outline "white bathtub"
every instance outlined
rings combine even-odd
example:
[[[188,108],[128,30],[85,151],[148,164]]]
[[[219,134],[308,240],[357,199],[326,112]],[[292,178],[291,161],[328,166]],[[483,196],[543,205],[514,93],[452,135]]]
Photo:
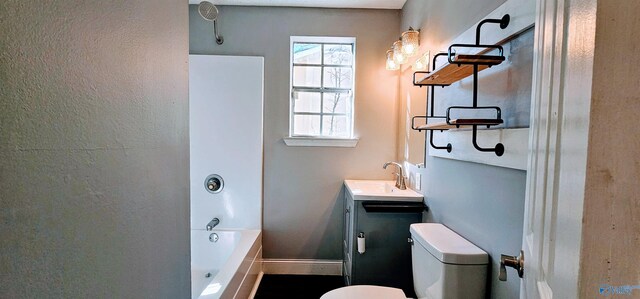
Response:
[[[261,270],[261,235],[260,230],[216,230],[212,231],[198,230],[191,230],[191,262],[192,298],[212,299],[217,298],[228,298],[247,299]],[[212,233],[217,234],[219,238],[217,242],[212,242],[208,239]]]

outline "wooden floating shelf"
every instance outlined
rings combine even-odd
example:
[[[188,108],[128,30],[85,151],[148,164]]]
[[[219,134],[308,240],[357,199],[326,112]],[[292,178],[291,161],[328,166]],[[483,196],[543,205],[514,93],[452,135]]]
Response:
[[[453,63],[448,63],[435,70],[425,77],[417,82],[417,85],[431,85],[446,86],[463,79],[473,74],[474,68],[474,64],[478,64],[478,71],[481,71],[491,66],[500,64],[505,60],[505,56],[477,55],[455,55]]]
[[[450,125],[446,122],[439,122],[427,124],[420,126],[415,129],[420,130],[443,130],[456,129],[465,126],[479,125],[484,126],[492,126],[499,125],[503,123],[503,119],[453,119],[449,121]]]

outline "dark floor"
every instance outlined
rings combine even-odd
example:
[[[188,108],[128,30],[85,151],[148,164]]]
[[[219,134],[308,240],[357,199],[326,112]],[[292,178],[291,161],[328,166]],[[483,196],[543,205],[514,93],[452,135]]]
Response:
[[[343,276],[327,276],[305,275],[264,275],[257,291],[255,299],[270,299],[274,298],[283,299],[318,299],[325,293],[331,290],[344,286]]]

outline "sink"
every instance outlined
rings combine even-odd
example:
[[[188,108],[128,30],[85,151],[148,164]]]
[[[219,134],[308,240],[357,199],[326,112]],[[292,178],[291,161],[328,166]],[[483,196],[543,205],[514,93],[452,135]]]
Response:
[[[405,190],[401,190],[395,187],[395,181],[373,180],[345,180],[344,183],[347,190],[354,200],[367,200],[390,201],[412,201],[419,202],[423,201],[423,195],[420,194],[408,188]]]

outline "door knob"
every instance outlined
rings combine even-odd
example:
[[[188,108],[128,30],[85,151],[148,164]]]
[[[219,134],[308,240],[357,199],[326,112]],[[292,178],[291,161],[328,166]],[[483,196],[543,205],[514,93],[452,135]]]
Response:
[[[506,281],[507,279],[506,266],[516,269],[517,272],[520,278],[522,278],[524,273],[524,253],[521,249],[519,256],[515,256],[501,255],[500,263],[499,280],[502,281]]]

